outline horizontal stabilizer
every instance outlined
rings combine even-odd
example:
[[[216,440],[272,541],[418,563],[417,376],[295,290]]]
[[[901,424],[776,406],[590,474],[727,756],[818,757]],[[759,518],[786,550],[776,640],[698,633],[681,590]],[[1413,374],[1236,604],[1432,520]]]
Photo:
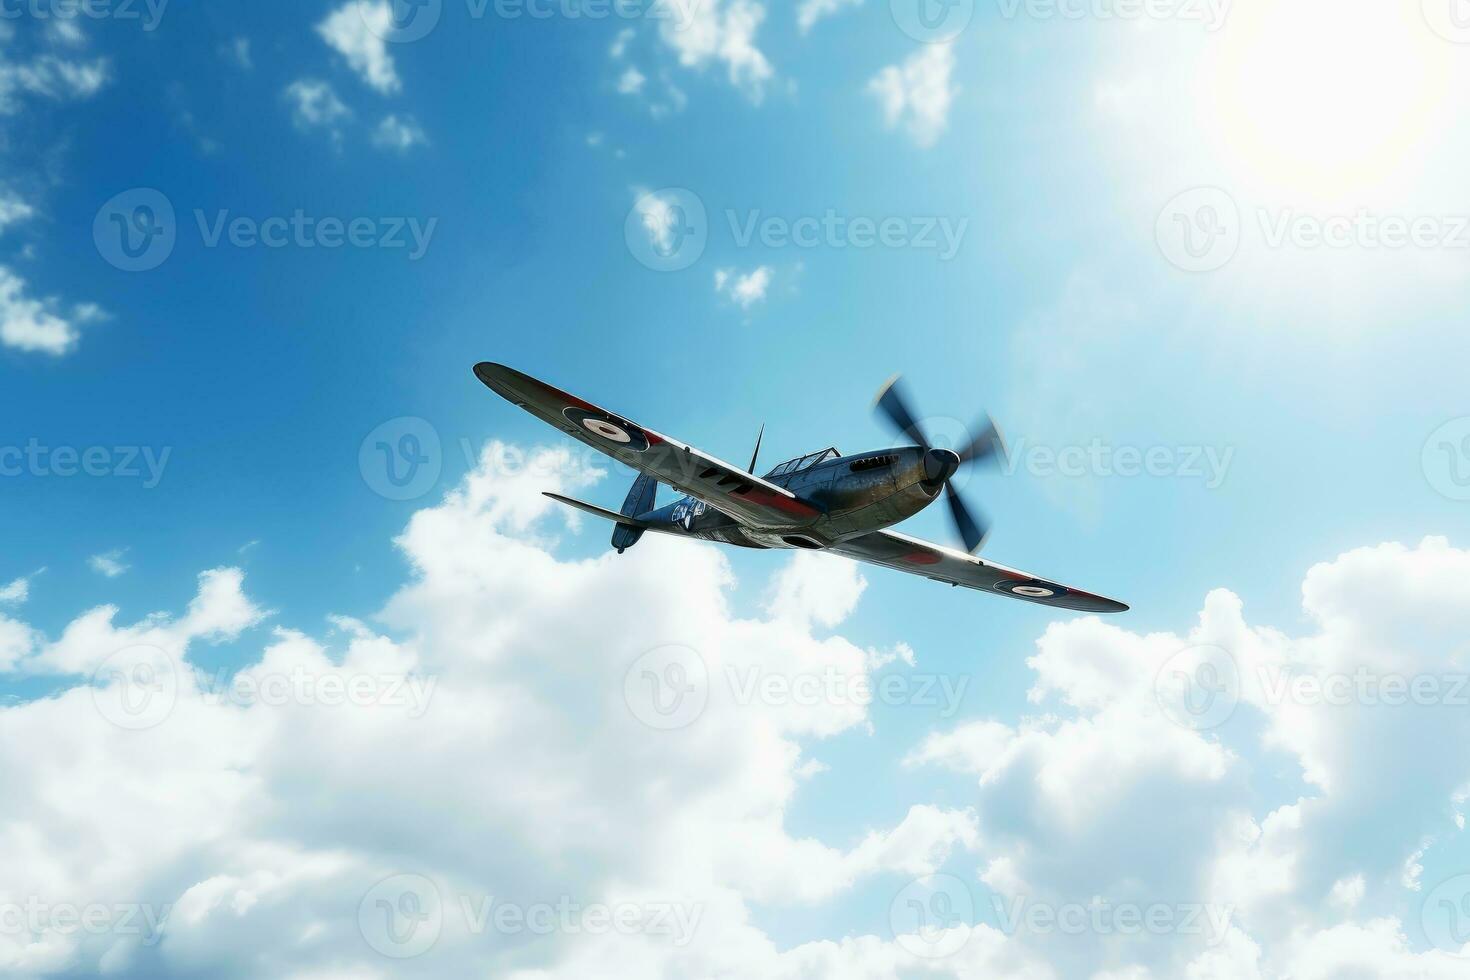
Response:
[[[543,491],[543,495],[564,504],[601,518],[618,523],[638,528],[649,529],[655,527],[651,523],[627,516],[581,501],[554,493]]]

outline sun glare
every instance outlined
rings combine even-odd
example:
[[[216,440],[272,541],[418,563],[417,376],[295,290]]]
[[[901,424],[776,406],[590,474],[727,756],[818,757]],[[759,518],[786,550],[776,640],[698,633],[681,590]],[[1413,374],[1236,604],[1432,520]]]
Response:
[[[1210,88],[1216,100],[1225,151],[1263,190],[1298,194],[1316,199],[1373,194],[1399,182],[1412,170],[1414,150],[1433,134],[1443,100],[1450,95],[1449,67],[1458,50],[1433,32],[1421,15],[1420,4],[1387,0],[1255,0],[1237,4],[1227,27]]]

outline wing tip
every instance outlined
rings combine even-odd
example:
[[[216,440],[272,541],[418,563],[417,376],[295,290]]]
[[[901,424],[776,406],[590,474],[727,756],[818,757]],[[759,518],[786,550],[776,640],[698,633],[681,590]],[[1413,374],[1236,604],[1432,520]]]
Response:
[[[481,361],[474,365],[473,370],[476,377],[488,386],[492,386],[492,381],[504,381],[515,373],[505,365],[490,361]]]

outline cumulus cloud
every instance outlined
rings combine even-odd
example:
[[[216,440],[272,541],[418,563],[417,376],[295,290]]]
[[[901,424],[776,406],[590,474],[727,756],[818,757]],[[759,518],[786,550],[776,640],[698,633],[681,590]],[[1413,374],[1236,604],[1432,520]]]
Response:
[[[17,604],[24,603],[29,597],[29,576],[24,576],[15,579],[6,585],[0,588],[0,603],[11,604]]]
[[[413,117],[390,114],[381,120],[373,134],[372,143],[379,148],[405,152],[414,146],[427,143],[426,133]]]
[[[350,118],[352,114],[330,85],[324,81],[312,79],[299,79],[289,85],[285,91],[286,98],[292,106],[294,123],[300,130],[327,129],[336,137],[341,137],[338,124]]]
[[[110,76],[109,62],[104,57],[88,61],[78,61],[51,54],[44,54],[26,62],[9,61],[0,56],[0,113],[14,113],[20,108],[21,96],[27,94],[59,101],[88,99],[106,86]]]
[[[625,556],[559,559],[545,524],[551,505],[538,490],[583,488],[601,475],[566,450],[525,455],[492,443],[468,478],[438,504],[415,513],[397,540],[410,574],[370,625],[336,616],[320,637],[286,626],[255,636],[266,615],[235,568],[206,571],[187,610],[120,625],[111,605],[81,614],[54,641],[32,632],[4,665],[12,671],[74,680],[52,696],[0,707],[0,845],[6,902],[37,896],[45,910],[72,904],[135,909],[127,928],[66,929],[40,911],[35,932],[0,932],[0,969],[18,973],[103,970],[131,976],[779,976],[845,975],[875,962],[889,976],[924,964],[894,941],[870,935],[779,949],[752,920],[754,902],[780,907],[825,900],[866,878],[927,874],[980,842],[973,812],[914,803],[895,824],[832,843],[790,833],[784,817],[816,744],[865,724],[866,707],[849,702],[742,701],[728,678],[737,673],[783,678],[832,671],[850,680],[867,676],[869,655],[840,636],[814,637],[803,618],[833,622],[856,601],[853,583],[826,598],[801,585],[810,569],[781,576],[802,614],[766,620],[734,614],[731,567],[716,547],[650,536]],[[497,908],[531,909],[541,903],[632,914],[633,928],[544,932],[506,926]],[[992,929],[980,928],[961,960],[968,968],[1019,977],[1029,960]],[[199,644],[227,642],[254,651],[231,677],[204,669]],[[700,709],[671,727],[658,712],[691,676],[702,688]],[[432,909],[434,940],[419,956],[399,958],[418,909]],[[410,915],[391,932],[384,915]],[[703,673],[671,675],[671,662]],[[676,660],[649,659],[674,646]]]
[[[1410,942],[1409,922],[1396,915],[1364,915],[1366,909],[1403,909],[1417,921],[1424,894],[1447,873],[1402,876],[1404,865],[1435,864],[1434,844],[1461,829],[1451,816],[1470,782],[1470,758],[1459,752],[1425,752],[1425,746],[1461,746],[1470,736],[1470,719],[1449,700],[1467,675],[1463,642],[1469,614],[1470,553],[1431,537],[1415,547],[1393,544],[1355,550],[1310,570],[1303,585],[1304,608],[1314,628],[1296,636],[1246,622],[1240,598],[1222,589],[1208,595],[1196,627],[1184,633],[1137,634],[1090,618],[1049,626],[1028,663],[1037,676],[1030,697],[1043,714],[1014,723],[982,718],[926,737],[907,760],[974,774],[984,882],[1003,899],[1086,904],[1091,896],[1142,906],[1187,902],[1220,915],[1225,931],[1138,945],[1104,934],[1068,942],[1045,936],[1048,960],[1076,976],[1118,957],[1141,976],[1238,977],[1446,977],[1463,968],[1463,959]],[[1301,790],[1268,789],[1247,756],[1280,753],[1295,762]]]
[[[747,273],[741,273],[734,269],[717,269],[714,276],[714,287],[716,292],[727,297],[743,309],[748,309],[765,298],[774,273],[770,266],[761,265]]]
[[[797,6],[796,16],[799,32],[806,35],[819,20],[835,15],[845,8],[860,6],[864,0],[803,0]]]
[[[0,232],[4,231],[9,225],[20,223],[34,216],[35,212],[33,207],[14,193],[5,192],[0,194]]]
[[[252,70],[254,65],[251,49],[251,42],[249,38],[244,36],[238,36],[221,45],[218,50],[221,57],[235,66],[243,70]]]
[[[619,77],[617,84],[617,90],[620,94],[635,95],[641,92],[646,81],[646,77],[634,66],[628,66]]]
[[[660,36],[677,54],[682,65],[698,69],[713,62],[724,65],[730,82],[746,94],[751,101],[760,102],[775,71],[766,56],[756,45],[756,34],[765,16],[765,6],[753,0],[702,0],[687,2],[675,3],[678,16],[660,20]]]
[[[640,188],[634,188],[635,205],[642,227],[652,244],[662,253],[667,254],[674,244],[679,223],[686,220],[680,204],[672,194],[661,194]]]
[[[105,319],[105,314],[94,304],[79,304],[65,312],[56,298],[35,298],[29,294],[26,282],[7,267],[0,265],[0,344],[17,350],[61,356],[73,350],[81,338],[78,327]]]
[[[867,92],[878,101],[886,124],[889,128],[904,127],[917,146],[926,148],[935,144],[947,126],[949,110],[959,89],[950,82],[955,60],[950,43],[924,45],[900,65],[886,66],[868,82]]]
[[[626,53],[635,33],[634,28],[621,28],[609,48],[609,55],[613,60],[621,59]]]
[[[1047,625],[1029,658],[1029,714],[973,717],[915,737],[904,775],[947,780],[942,801],[894,798],[887,818],[824,840],[792,828],[832,740],[870,737],[877,721],[859,699],[781,697],[801,677],[870,682],[884,658],[839,635],[866,588],[856,565],[800,551],[774,567],[759,611],[742,613],[731,564],[717,547],[651,535],[625,555],[564,556],[545,491],[586,491],[605,474],[565,448],[532,452],[491,442],[459,486],[410,518],[395,541],[407,575],[369,622],[335,615],[315,630],[275,625],[236,567],[203,571],[185,608],[124,622],[112,604],[82,611],[56,635],[0,614],[0,672],[57,682],[52,692],[0,705],[0,904],[38,908],[34,928],[0,930],[0,970],[19,975],[105,971],[124,976],[382,976],[882,978],[924,976],[1005,980],[1317,980],[1463,977],[1465,958],[1427,946],[1418,913],[1454,909],[1435,888],[1452,868],[1470,776],[1464,691],[1470,606],[1470,553],[1440,538],[1354,549],[1308,570],[1302,587],[1303,625],[1289,632],[1248,621],[1241,598],[1222,588],[1205,596],[1198,620],[1175,631],[1139,632],[1084,616]],[[773,938],[761,923],[803,905],[848,910],[866,885],[880,896],[878,915],[834,925],[829,938]],[[529,928],[528,909],[623,915],[631,928]],[[917,901],[937,873],[974,900],[974,908]],[[942,926],[911,932],[882,905],[938,910]],[[102,928],[65,928],[56,910],[96,907]],[[211,670],[209,644],[233,644],[238,671]]]
[[[115,549],[110,551],[89,556],[88,564],[94,571],[108,578],[114,578],[122,575],[131,567],[122,560],[125,553],[124,549]]]
[[[385,40],[392,30],[392,11],[389,0],[371,2],[349,1],[316,26],[316,31],[329,46],[339,53],[367,85],[382,94],[392,94],[401,90],[401,83]]]

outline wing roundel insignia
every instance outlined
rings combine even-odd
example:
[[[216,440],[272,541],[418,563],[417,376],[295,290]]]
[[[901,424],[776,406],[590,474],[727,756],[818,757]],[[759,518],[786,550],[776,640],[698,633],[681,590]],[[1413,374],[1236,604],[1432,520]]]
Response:
[[[1054,598],[1067,594],[1069,590],[1063,587],[1033,579],[1028,581],[1014,582],[1009,581],[997,583],[994,587],[997,591],[1004,592],[1018,597],[1034,599]]]
[[[568,407],[563,410],[565,418],[602,440],[638,452],[646,451],[649,446],[649,438],[639,427],[628,421],[605,412],[589,410],[577,407]]]

